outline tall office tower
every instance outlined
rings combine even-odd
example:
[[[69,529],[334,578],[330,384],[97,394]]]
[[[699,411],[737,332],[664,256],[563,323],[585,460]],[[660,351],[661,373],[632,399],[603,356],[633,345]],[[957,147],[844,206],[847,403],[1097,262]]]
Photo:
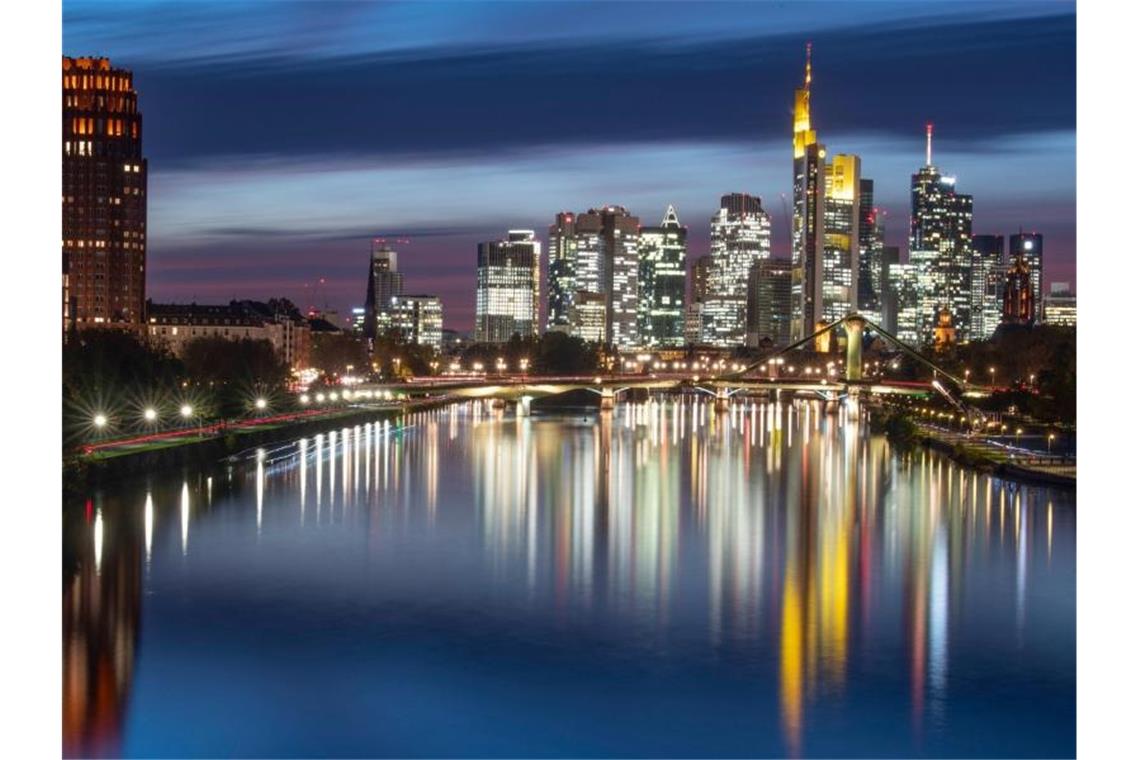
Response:
[[[770,256],[771,238],[771,224],[760,198],[742,193],[733,193],[722,196],[719,211],[710,219],[711,237],[711,262],[706,296],[703,305],[703,331],[701,343],[725,347],[740,346],[745,342],[746,322],[746,302],[749,274],[754,264]]]
[[[818,321],[822,318],[823,296],[822,262],[823,252],[824,172],[825,146],[817,141],[816,132],[810,126],[811,47],[808,43],[804,85],[795,91],[793,126],[793,200],[792,235],[793,296],[792,339],[797,340],[812,334]]]
[[[749,274],[746,311],[747,317],[746,344],[755,348],[766,339],[775,345],[784,346],[789,345],[792,310],[792,270],[790,259],[766,258],[756,262]]]
[[[477,258],[476,326],[474,335],[477,342],[499,343],[508,341],[515,333],[524,338],[537,335],[539,324],[539,302],[541,243],[536,240],[532,230],[510,230],[506,239],[478,244]]]
[[[1031,267],[1024,256],[1016,255],[1007,271],[1004,293],[1002,324],[1031,324],[1036,320],[1037,308],[1034,298]]]
[[[443,315],[441,300],[435,295],[398,295],[393,298],[390,315],[392,327],[398,331],[402,340],[406,342],[430,347],[437,351],[441,349],[442,341]]]
[[[881,321],[882,317],[883,246],[884,240],[882,223],[877,209],[874,205],[874,182],[870,179],[861,178],[859,184],[859,221],[858,242],[859,248],[857,288],[858,296],[858,311],[875,321]]]
[[[709,294],[710,274],[714,260],[711,255],[706,254],[698,258],[691,266],[690,303],[701,303]]]
[[[598,293],[605,295],[605,342],[615,347],[624,348],[638,345],[638,253],[639,219],[620,206],[608,206],[601,209],[592,209],[578,216],[575,222],[575,292]],[[572,325],[572,332],[580,335],[585,328],[584,324]],[[579,308],[579,314],[590,313]]]
[[[958,341],[965,342],[970,339],[972,236],[973,198],[955,191],[955,177],[945,176],[932,163],[932,125],[927,124],[926,164],[911,178],[910,261],[918,267],[920,322],[919,332],[924,341],[932,331],[939,310],[944,306],[950,310]]]
[[[640,229],[639,252],[639,331],[641,344],[647,347],[678,347],[684,345],[684,316],[687,242],[687,229],[681,225],[674,208],[670,204],[659,227],[644,227]]]
[[[109,326],[141,329],[144,320],[147,235],[147,162],[142,153],[142,118],[131,71],[112,67],[108,58],[62,58],[62,240],[64,329]]]
[[[372,242],[368,283],[365,302],[365,314],[364,335],[369,338],[375,338],[390,327],[394,299],[403,293],[403,274],[398,271],[398,260],[397,253],[386,245],[385,241],[377,239]]]
[[[897,333],[898,325],[898,297],[892,284],[891,275],[891,267],[897,267],[900,263],[900,251],[898,246],[884,246],[882,250],[881,269],[879,273],[879,289],[881,304],[881,326],[892,335]]]
[[[987,340],[992,336],[1001,320],[1005,280],[1004,235],[979,235],[972,236],[971,291],[971,311],[970,334],[974,340]]]
[[[894,304],[895,318],[892,332],[900,341],[916,347],[925,342],[920,312],[921,307],[919,289],[918,264],[908,263],[890,263],[888,273],[892,300]]]
[[[831,322],[844,317],[858,307],[858,272],[860,257],[860,204],[861,200],[860,159],[857,155],[838,154],[825,164],[824,221],[822,271],[823,302],[821,319]]]
[[[1039,233],[1025,233],[1020,231],[1010,237],[1009,255],[1012,260],[1016,255],[1024,258],[1029,270],[1036,312],[1034,317],[1035,321],[1042,321],[1043,313],[1043,236]]]
[[[576,238],[573,212],[561,212],[555,216],[555,221],[548,229],[548,273],[546,330],[551,331],[569,332],[571,328],[571,312],[573,307],[575,290]]]

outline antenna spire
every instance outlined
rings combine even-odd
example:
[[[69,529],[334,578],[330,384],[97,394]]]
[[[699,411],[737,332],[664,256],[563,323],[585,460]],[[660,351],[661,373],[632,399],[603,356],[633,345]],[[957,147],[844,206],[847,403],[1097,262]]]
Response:
[[[932,143],[933,123],[927,123],[926,128],[926,166],[931,166],[932,162]]]
[[[812,44],[810,40],[806,44],[806,55],[805,78],[805,89],[810,89],[811,79],[811,60]]]

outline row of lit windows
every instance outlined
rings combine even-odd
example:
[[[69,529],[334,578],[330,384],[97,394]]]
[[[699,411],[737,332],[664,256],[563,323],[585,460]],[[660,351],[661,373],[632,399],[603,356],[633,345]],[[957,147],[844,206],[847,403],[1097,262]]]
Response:
[[[95,89],[122,92],[131,92],[131,81],[129,77],[122,76],[95,74],[71,74],[63,76],[63,88],[73,90],[88,90]]]

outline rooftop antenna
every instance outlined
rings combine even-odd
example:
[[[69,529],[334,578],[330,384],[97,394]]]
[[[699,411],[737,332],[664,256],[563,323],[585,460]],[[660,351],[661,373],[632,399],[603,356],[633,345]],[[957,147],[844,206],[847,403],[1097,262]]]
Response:
[[[926,126],[926,166],[931,166],[932,162],[932,142],[933,124],[928,122]]]
[[[812,44],[810,40],[806,44],[806,56],[805,79],[805,89],[810,90],[811,78],[811,60]]]

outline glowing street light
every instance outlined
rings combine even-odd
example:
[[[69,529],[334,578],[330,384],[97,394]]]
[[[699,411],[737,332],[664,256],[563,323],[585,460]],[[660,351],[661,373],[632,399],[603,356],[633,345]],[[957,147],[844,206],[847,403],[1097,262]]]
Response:
[[[264,410],[267,406],[267,402],[265,398],[258,397],[255,402],[255,407],[259,410]]]
[[[181,416],[185,419],[189,419],[193,414],[193,408],[188,404],[183,404],[180,408],[180,412]]]
[[[1055,437],[1055,433],[1050,433],[1047,437],[1048,452],[1051,453],[1051,446],[1053,441]]]
[[[98,429],[104,428],[107,424],[108,420],[106,416],[102,413],[98,413],[93,417],[93,422],[94,426]]]
[[[152,423],[157,420],[157,411],[153,408],[149,407],[144,410],[143,417],[147,422]]]
[[[991,366],[989,369],[989,372],[991,376],[991,388],[995,383],[995,376],[996,368]]]
[[[301,404],[306,405],[310,403],[310,398],[308,394],[302,394],[299,399]]]

